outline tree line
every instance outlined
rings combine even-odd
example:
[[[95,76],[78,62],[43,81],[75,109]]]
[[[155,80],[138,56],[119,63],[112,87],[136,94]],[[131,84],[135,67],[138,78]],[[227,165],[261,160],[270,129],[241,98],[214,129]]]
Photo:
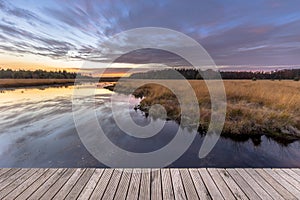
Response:
[[[195,69],[175,68],[175,74],[173,69],[155,70],[144,72],[135,73],[131,74],[129,78],[138,79],[183,79],[181,78],[190,79],[203,79],[202,75],[203,76],[209,79],[219,79],[221,74],[221,79],[251,79],[253,80],[260,79],[279,80],[286,79],[298,81],[300,77],[300,69],[291,69],[277,70],[268,72],[262,71],[255,72],[249,71],[219,71],[219,73],[210,69],[202,71]],[[92,77],[81,75],[83,74],[72,72],[67,72],[66,70],[50,71],[41,70],[39,69],[34,71],[30,70],[20,70],[4,69],[0,69],[0,79],[75,79],[76,77],[85,78],[90,78]]]
[[[85,77],[80,74],[78,74],[74,72],[67,72],[66,70],[50,71],[41,70],[39,69],[34,71],[28,70],[19,70],[5,69],[1,69],[0,72],[0,79],[74,79],[79,76],[83,77]]]
[[[182,69],[175,69],[175,71],[179,73],[174,73],[174,69],[154,70],[146,72],[142,72],[131,74],[130,78],[137,79],[183,79],[181,78],[190,79],[203,79],[202,75],[203,76],[209,79],[220,79],[220,74],[222,79],[251,79],[253,80],[260,79],[279,80],[286,79],[298,81],[300,74],[300,69],[289,69],[277,70],[268,72],[264,71],[259,71],[255,72],[249,71],[221,71],[217,72],[210,69],[201,71],[194,69],[186,69],[180,68]]]

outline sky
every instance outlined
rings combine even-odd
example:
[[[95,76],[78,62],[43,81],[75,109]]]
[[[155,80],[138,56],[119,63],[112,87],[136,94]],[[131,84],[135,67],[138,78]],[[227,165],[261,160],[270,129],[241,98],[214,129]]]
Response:
[[[170,29],[184,33],[201,44],[220,68],[225,69],[262,69],[282,67],[296,67],[300,65],[300,0],[253,0],[249,1],[233,0],[212,0],[208,1],[198,0],[177,1],[167,0],[146,0],[142,1],[126,0],[42,0],[14,0],[6,1],[0,0],[0,67],[31,68],[44,68],[49,67],[74,69],[82,66],[90,57],[91,52],[96,52],[100,58],[97,62],[106,62],[110,55],[101,52],[101,44],[116,34],[130,29],[144,27],[160,27]],[[151,63],[174,61],[174,55],[164,52],[152,50],[136,53],[119,60],[119,64],[115,64],[116,68],[128,68],[130,64],[142,66]]]

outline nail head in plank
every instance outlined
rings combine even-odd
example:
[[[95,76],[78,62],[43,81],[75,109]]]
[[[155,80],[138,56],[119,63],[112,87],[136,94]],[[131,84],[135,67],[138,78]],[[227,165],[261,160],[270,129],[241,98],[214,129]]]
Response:
[[[215,183],[222,195],[225,199],[235,199],[235,198],[231,191],[228,187],[225,182],[222,178],[221,176],[216,169],[212,168],[211,168],[207,169],[207,170]]]
[[[249,199],[246,195],[238,185],[229,174],[225,169],[217,169],[217,170],[220,175],[232,192],[236,199],[243,200]]]

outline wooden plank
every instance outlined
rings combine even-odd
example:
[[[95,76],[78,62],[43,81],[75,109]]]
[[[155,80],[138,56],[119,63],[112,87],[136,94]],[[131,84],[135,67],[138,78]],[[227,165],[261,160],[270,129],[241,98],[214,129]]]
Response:
[[[58,192],[53,198],[55,200],[55,199],[58,200],[64,199],[76,184],[77,182],[85,171],[87,169],[79,168],[75,170],[75,171],[69,179],[61,188]]]
[[[161,174],[160,169],[151,169],[151,199],[156,200],[161,200],[162,198],[162,191],[161,187],[162,189],[161,178]]]
[[[60,177],[59,178],[54,184],[38,199],[43,199],[45,200],[52,199],[61,188],[69,179],[75,171],[75,169],[67,169],[65,173]]]
[[[170,168],[171,177],[173,186],[174,194],[176,200],[187,199],[184,188],[180,174],[179,169],[172,168],[171,170]]]
[[[53,176],[52,176],[45,182],[35,191],[33,191],[33,193],[27,198],[30,200],[34,200],[40,198],[61,176],[61,175],[67,171],[67,169],[58,169],[54,174]]]
[[[10,178],[10,179],[15,176],[16,176],[17,172],[20,171],[20,168],[11,168],[13,169],[3,170],[3,172],[0,177],[0,184],[6,180],[6,179]]]
[[[299,176],[300,174],[300,168],[291,168],[291,170],[298,174]]]
[[[299,175],[290,169],[279,169],[284,172],[292,178],[299,183],[300,183],[300,175]],[[274,171],[280,170],[278,169]]]
[[[89,199],[89,198],[94,190],[97,184],[100,179],[100,178],[103,173],[104,169],[95,169],[95,170],[93,174],[88,182],[80,194],[80,197],[79,195],[78,200],[84,200]]]
[[[151,185],[151,170],[149,169],[142,169],[141,172],[141,180],[139,194],[139,199],[150,199],[151,195],[150,191]]]
[[[103,196],[103,199],[107,200],[111,200],[113,199],[117,189],[119,183],[122,175],[123,171],[122,169],[115,169],[112,175],[111,180],[110,180],[108,185]]]
[[[242,169],[245,171],[263,188],[271,197],[279,200],[284,200],[284,198],[267,182],[253,169]]]
[[[249,199],[263,199],[257,195],[257,194],[253,189],[248,183],[247,181],[243,179],[237,171],[234,170],[236,169],[226,169],[226,170],[237,184],[241,189],[246,194]]]
[[[163,199],[174,200],[175,200],[175,196],[174,195],[172,183],[170,171],[169,169],[161,169],[162,183],[162,189]]]
[[[282,177],[291,184],[299,191],[300,191],[300,183],[291,176],[283,171],[282,170],[274,169],[273,170],[273,171],[280,175]]]
[[[217,170],[220,175],[232,192],[236,199],[242,200],[249,199],[246,195],[233,179],[225,169],[217,169]]]
[[[17,173],[14,173],[14,171],[13,171],[10,171],[5,174],[7,176],[0,184],[0,191],[4,189],[13,182],[23,176],[26,172],[30,170],[31,169],[19,169],[21,170],[17,170],[15,171]],[[10,176],[8,176],[9,174]]]
[[[111,176],[113,173],[113,169],[105,169],[101,177],[92,194],[90,198],[91,199],[101,199],[108,184],[110,180]]]
[[[182,180],[184,188],[187,198],[188,199],[199,199],[198,195],[195,188],[194,184],[192,180],[189,172],[188,169],[179,169],[179,170]]]
[[[2,174],[0,181],[0,191],[4,187],[5,183],[10,182],[12,180],[16,179],[30,169],[13,169],[4,174]]]
[[[10,170],[13,170],[10,168],[1,168],[0,171],[0,178],[1,180],[1,176]]]
[[[212,178],[222,195],[225,199],[235,199],[235,198],[231,191],[228,187],[225,182],[222,178],[220,174],[218,173],[217,169],[211,168],[207,169],[208,172]]]
[[[292,185],[277,173],[275,172],[271,169],[263,169],[271,176],[280,184],[284,187],[291,193],[296,197],[299,198],[300,196],[300,192]]]
[[[38,169],[37,171],[25,180],[19,185],[14,189],[7,193],[7,197],[6,195],[3,199],[5,199],[9,200],[14,199],[19,195],[25,190],[29,187],[40,177],[47,171],[49,170],[47,169]],[[9,187],[11,188],[11,184]]]
[[[296,199],[296,197],[292,195],[289,191],[280,184],[271,176],[262,169],[255,169],[259,174],[262,177],[272,186],[273,186],[274,190],[275,188],[277,192],[281,194],[284,199]]]
[[[209,193],[197,169],[193,168],[191,169],[189,169],[190,174],[192,179],[195,186],[195,188],[199,198],[202,199],[210,200],[211,198]]]
[[[243,178],[243,179],[247,181],[247,182],[259,196],[264,198],[265,199],[272,199],[272,197],[257,183],[247,172],[242,169],[236,169],[236,170]]]
[[[34,192],[50,177],[57,172],[57,169],[50,169],[48,170],[34,182],[31,186],[26,188],[16,199],[19,200],[27,199],[30,195]]]
[[[74,200],[72,199],[77,199],[77,198],[80,194],[83,189],[91,177],[94,171],[94,169],[86,169],[83,173],[82,175],[76,183],[72,189],[66,197],[65,199]]]
[[[209,174],[207,170],[208,169],[198,169],[198,170],[203,181],[206,186],[206,187],[208,190],[212,199],[224,199],[222,195],[212,178]]]
[[[31,170],[26,170],[21,176],[16,179],[12,180],[9,183],[11,184],[6,185],[6,187],[1,190],[0,193],[0,199],[2,199],[7,195],[13,190],[21,184],[35,173],[39,170],[37,169],[29,169]]]
[[[157,169],[125,169],[121,170],[115,169],[0,169],[0,199],[108,199],[161,199],[247,199],[300,199],[300,177],[298,169]]]
[[[129,188],[129,185],[132,173],[132,169],[123,169],[123,173],[119,184],[117,189],[116,192],[114,199],[123,200],[125,200],[127,195],[127,192]]]

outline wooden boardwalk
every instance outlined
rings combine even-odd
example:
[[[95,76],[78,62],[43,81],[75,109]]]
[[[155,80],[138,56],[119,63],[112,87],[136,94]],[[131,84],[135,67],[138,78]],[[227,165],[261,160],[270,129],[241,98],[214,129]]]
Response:
[[[214,169],[210,168],[188,169],[179,169],[175,168],[169,169],[95,169],[91,168],[85,169],[74,169],[70,168],[48,169],[27,169],[0,169],[0,199],[17,199],[21,200],[28,199],[110,199],[194,199],[278,199],[300,199],[300,169]]]

